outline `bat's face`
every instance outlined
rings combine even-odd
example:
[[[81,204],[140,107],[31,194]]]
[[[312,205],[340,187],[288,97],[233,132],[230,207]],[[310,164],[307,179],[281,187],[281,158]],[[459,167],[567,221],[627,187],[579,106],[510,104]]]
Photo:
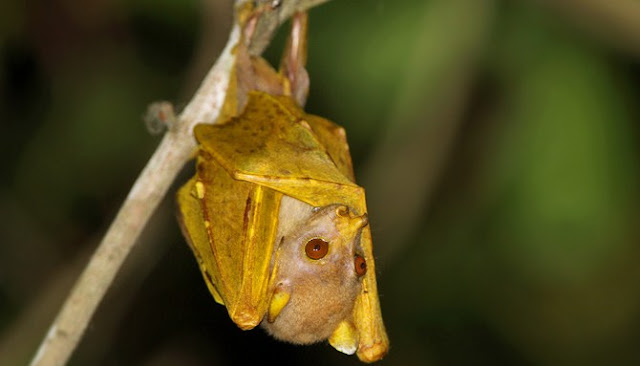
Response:
[[[268,332],[278,339],[300,344],[307,344],[328,339],[342,321],[351,322],[354,302],[361,289],[361,278],[366,272],[366,263],[358,244],[362,228],[367,225],[367,215],[355,216],[344,206],[333,205],[316,210],[305,221],[282,237],[276,256],[274,286],[274,290],[268,315],[262,323]]]

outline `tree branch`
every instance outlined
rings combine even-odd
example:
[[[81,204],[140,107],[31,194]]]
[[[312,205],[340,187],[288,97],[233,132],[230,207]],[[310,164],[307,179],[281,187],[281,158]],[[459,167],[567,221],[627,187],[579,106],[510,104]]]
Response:
[[[300,12],[305,11],[310,8],[328,1],[329,0],[299,0],[295,1],[265,0],[260,1],[268,4],[272,11],[266,13],[257,21],[255,31],[250,43],[249,52],[252,55],[260,55],[266,48],[270,42],[276,29],[296,12]]]
[[[239,40],[239,29],[236,24],[231,33],[227,46],[180,117],[180,123],[166,133],[159,146],[134,184],[130,192],[89,263],[81,275],[48,332],[32,362],[32,366],[57,365],[65,364],[81,338],[88,323],[119,269],[151,216],[166,193],[177,174],[189,159],[196,146],[191,131],[195,124],[202,121],[214,121],[223,103],[234,58],[231,52],[233,47]]]
[[[96,251],[70,293],[31,362],[32,366],[64,365],[79,342],[93,314],[148,221],[168,190],[179,171],[190,159],[197,145],[191,132],[197,123],[213,123],[217,118],[224,103],[231,74],[236,59],[234,48],[241,40],[241,24],[235,21],[225,48],[178,119],[177,123],[171,126],[153,155],[135,182],[131,190]],[[264,9],[265,5],[255,13],[257,24],[264,24],[254,31],[254,39],[261,39],[260,52],[266,47],[278,25],[295,11],[302,11],[327,0],[284,0],[280,2],[269,2],[270,8]],[[248,0],[236,0],[236,10],[248,4]]]

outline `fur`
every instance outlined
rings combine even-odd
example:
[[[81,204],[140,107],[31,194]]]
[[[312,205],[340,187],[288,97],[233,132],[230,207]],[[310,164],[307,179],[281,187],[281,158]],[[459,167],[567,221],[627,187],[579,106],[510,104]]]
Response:
[[[280,233],[283,238],[279,247],[277,271],[273,285],[290,293],[290,299],[273,323],[264,320],[261,325],[276,338],[298,344],[309,344],[327,339],[333,332],[341,321],[351,319],[355,299],[360,291],[360,281],[355,272],[354,259],[357,249],[354,243],[361,233],[361,227],[348,229],[351,217],[340,215],[336,206],[329,206],[315,211],[309,205],[306,211],[299,205],[289,202],[281,208],[291,211],[280,215],[292,214],[299,218],[297,224],[283,229]],[[313,260],[306,256],[304,248],[307,242],[314,238],[321,238],[329,243],[329,251],[324,258]]]

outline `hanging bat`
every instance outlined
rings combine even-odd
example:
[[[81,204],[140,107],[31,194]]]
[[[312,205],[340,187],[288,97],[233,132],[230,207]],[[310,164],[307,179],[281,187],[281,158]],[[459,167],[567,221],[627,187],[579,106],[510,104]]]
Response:
[[[204,279],[216,302],[225,306],[232,320],[243,330],[251,329],[260,325],[275,338],[297,344],[307,344],[327,340],[336,349],[347,354],[357,354],[362,361],[373,362],[383,357],[388,349],[388,341],[380,311],[370,230],[368,223],[364,189],[355,183],[349,150],[343,128],[323,118],[306,114],[292,98],[251,91],[243,112],[225,123],[215,125],[203,124],[196,126],[194,133],[199,145],[195,176],[178,191],[179,220],[184,234],[197,260]]]

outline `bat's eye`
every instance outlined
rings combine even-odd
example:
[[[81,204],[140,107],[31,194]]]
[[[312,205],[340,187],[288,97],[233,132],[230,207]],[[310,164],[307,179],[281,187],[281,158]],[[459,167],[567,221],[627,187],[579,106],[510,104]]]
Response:
[[[367,265],[365,260],[362,256],[358,255],[356,255],[354,261],[356,274],[359,276],[362,276],[366,274],[367,269]]]
[[[317,260],[325,257],[328,252],[328,248],[329,244],[325,241],[319,238],[315,238],[310,240],[309,240],[305,247],[305,251],[307,256],[313,260]]]

